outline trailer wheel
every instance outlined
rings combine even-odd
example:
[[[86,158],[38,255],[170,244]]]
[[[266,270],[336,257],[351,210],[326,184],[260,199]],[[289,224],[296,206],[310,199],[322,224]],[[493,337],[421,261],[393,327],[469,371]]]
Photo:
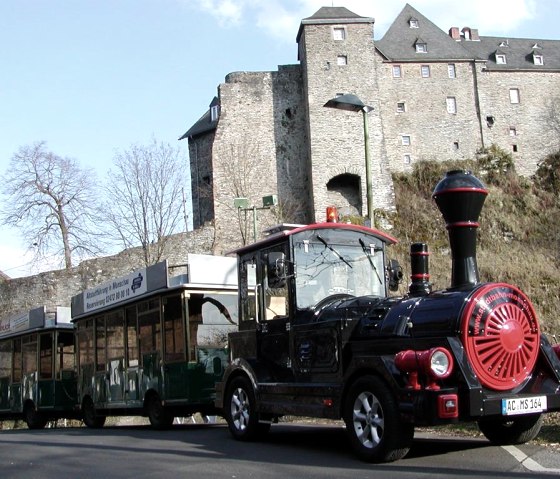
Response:
[[[224,413],[231,433],[235,439],[245,441],[255,440],[265,435],[270,430],[271,423],[260,423],[258,414],[256,411],[256,404],[255,395],[250,380],[245,377],[238,377],[233,379],[227,390],[224,404],[225,408]]]
[[[496,445],[505,445],[522,444],[532,440],[539,434],[543,422],[543,418],[541,414],[512,418],[503,417],[479,420],[478,425],[480,430],[489,441]]]
[[[25,421],[29,429],[43,429],[46,425],[48,421],[46,417],[42,413],[38,411],[33,403],[28,403],[25,408],[24,415]]]
[[[352,447],[360,459],[369,462],[391,462],[402,458],[408,453],[414,434],[414,428],[412,424],[403,423],[400,419],[396,402],[387,386],[379,379],[373,376],[366,376],[357,380],[350,388],[345,404],[344,419]]]
[[[148,415],[151,426],[155,429],[160,430],[166,429],[172,426],[174,420],[174,416],[163,406],[159,396],[155,395],[151,397],[148,403]]]
[[[90,397],[86,397],[83,402],[82,407],[83,422],[88,428],[97,429],[101,428],[105,425],[106,417],[97,415],[93,401]]]

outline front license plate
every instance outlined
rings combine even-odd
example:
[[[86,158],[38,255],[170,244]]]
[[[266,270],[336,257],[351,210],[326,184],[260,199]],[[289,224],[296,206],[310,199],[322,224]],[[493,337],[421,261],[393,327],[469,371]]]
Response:
[[[536,413],[546,411],[547,407],[547,396],[536,396],[534,397],[504,399],[502,401],[502,415],[509,416],[514,415]]]

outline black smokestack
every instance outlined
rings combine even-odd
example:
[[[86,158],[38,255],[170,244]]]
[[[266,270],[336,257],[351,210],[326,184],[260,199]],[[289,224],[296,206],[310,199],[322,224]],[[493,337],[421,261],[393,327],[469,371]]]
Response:
[[[479,281],[479,277],[476,259],[476,232],[479,225],[478,219],[488,191],[480,180],[473,176],[470,171],[454,170],[448,172],[444,178],[438,183],[432,195],[445,220],[449,236],[452,258],[452,274],[451,287],[456,288],[466,286],[475,286]]]
[[[409,286],[409,292],[411,296],[421,296],[429,294],[431,291],[431,287],[429,269],[429,254],[427,244],[423,243],[412,243],[410,247],[411,271],[411,282]]]

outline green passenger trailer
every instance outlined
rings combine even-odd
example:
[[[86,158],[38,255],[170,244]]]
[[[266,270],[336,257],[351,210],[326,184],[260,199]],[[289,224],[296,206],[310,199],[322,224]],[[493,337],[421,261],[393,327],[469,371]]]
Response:
[[[215,383],[220,380],[228,360],[227,337],[237,326],[237,276],[235,259],[208,255],[189,254],[186,264],[172,267],[165,261],[103,283],[84,291],[72,298],[72,318],[77,330],[78,386],[79,401],[85,424],[92,428],[102,427],[107,416],[147,416],[155,429],[170,427],[175,417],[189,417],[198,412],[204,416],[215,415]]]
[[[30,429],[43,429],[48,421],[64,418],[80,418],[77,407],[77,386],[75,356],[75,342],[74,327],[71,322],[70,308],[60,307],[49,309],[41,307],[0,319],[0,420],[24,420]]]

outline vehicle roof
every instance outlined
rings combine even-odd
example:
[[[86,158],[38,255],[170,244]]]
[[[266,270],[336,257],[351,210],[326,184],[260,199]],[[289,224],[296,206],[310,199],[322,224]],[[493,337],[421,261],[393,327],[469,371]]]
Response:
[[[376,229],[354,224],[325,222],[301,226],[294,229],[281,231],[249,245],[244,246],[228,252],[227,254],[234,254],[241,255],[251,251],[258,250],[282,239],[299,233],[305,231],[327,229],[353,231],[359,232],[371,235],[383,242],[387,244],[395,244],[399,241],[393,237]]]

